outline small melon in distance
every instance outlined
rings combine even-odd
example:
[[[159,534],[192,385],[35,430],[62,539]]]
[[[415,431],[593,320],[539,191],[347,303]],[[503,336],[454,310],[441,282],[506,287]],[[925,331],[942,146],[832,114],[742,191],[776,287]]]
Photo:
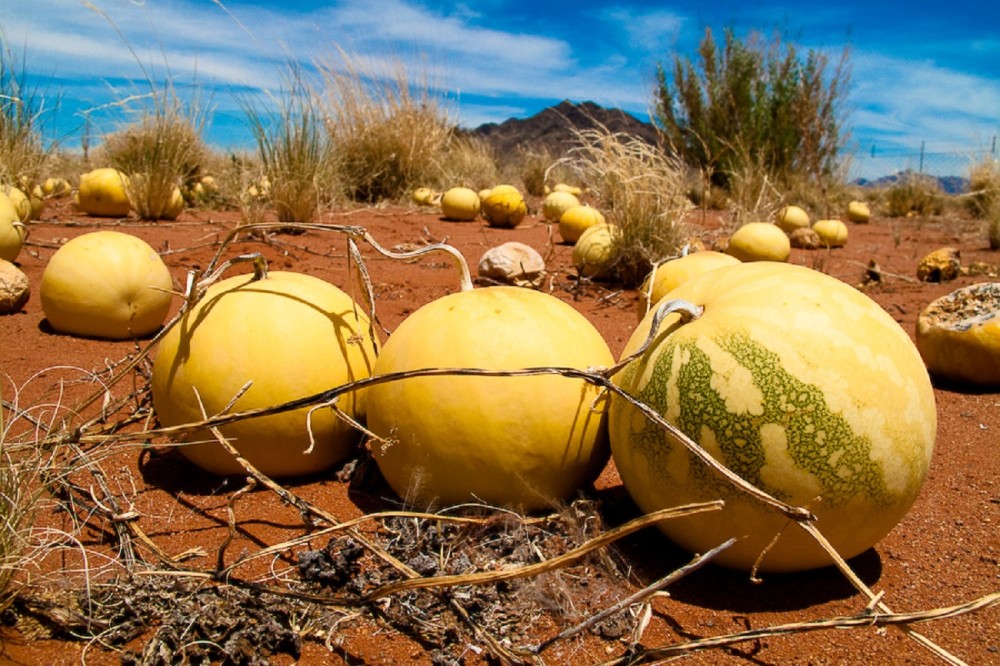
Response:
[[[478,193],[469,188],[460,186],[450,188],[442,195],[440,204],[443,215],[446,219],[458,221],[472,221],[476,219],[480,212],[481,203]]]
[[[93,216],[108,217],[126,217],[132,208],[127,192],[127,186],[128,176],[122,172],[110,167],[104,167],[95,169],[82,175],[77,193],[77,208]]]
[[[645,316],[649,308],[654,306],[668,293],[688,280],[714,269],[739,263],[739,259],[727,254],[710,250],[692,253],[662,262],[655,266],[639,289],[638,314],[640,319]]]
[[[559,233],[565,243],[574,244],[586,230],[593,226],[606,223],[604,215],[596,208],[584,204],[571,207],[564,211],[559,219]]]
[[[848,236],[848,229],[844,222],[838,219],[826,219],[817,221],[812,228],[819,237],[822,244],[828,247],[841,247],[847,244]]]
[[[810,225],[810,219],[808,213],[799,206],[789,205],[782,208],[777,215],[776,222],[779,228],[786,233],[790,234],[800,228],[808,228]]]
[[[761,222],[752,222],[744,225],[735,231],[730,238],[726,252],[743,262],[764,261],[784,262],[788,260],[791,250],[790,239],[776,224]]]

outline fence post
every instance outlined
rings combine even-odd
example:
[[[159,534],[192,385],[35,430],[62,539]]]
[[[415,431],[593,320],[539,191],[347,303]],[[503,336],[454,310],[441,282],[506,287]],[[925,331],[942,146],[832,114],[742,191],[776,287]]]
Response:
[[[925,145],[925,141],[921,141],[921,146],[919,160],[919,166],[918,173],[923,174],[924,168]]]

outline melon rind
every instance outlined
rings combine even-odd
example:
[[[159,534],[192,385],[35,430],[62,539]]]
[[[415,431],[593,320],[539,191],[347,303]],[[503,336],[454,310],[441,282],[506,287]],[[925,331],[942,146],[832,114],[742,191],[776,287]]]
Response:
[[[928,471],[936,432],[936,411],[930,379],[910,338],[884,310],[855,288],[815,270],[787,264],[757,263],[721,268],[686,282],[663,299],[682,298],[705,308],[702,318],[681,325],[677,314],[666,318],[648,350],[614,378],[619,387],[657,411],[738,475],[776,498],[794,506],[807,506],[818,518],[816,525],[843,557],[854,557],[874,545],[896,525],[914,502]],[[613,396],[608,418],[612,453],[625,487],[643,511],[723,498],[725,510],[661,523],[661,529],[679,545],[694,552],[705,552],[731,537],[743,537],[714,561],[725,566],[749,570],[779,532],[781,536],[760,564],[760,571],[806,570],[833,562],[807,533],[728,482],[691,454],[686,447],[623,400]],[[625,357],[648,337],[653,313],[643,319],[624,350]]]

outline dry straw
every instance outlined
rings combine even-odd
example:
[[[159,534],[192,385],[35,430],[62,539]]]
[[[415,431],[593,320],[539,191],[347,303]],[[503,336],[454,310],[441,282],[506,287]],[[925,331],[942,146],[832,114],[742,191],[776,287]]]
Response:
[[[340,49],[339,59],[321,64],[327,129],[340,185],[345,195],[352,200],[370,203],[401,199],[417,186],[441,185],[442,171],[455,136],[455,127],[432,94],[431,84],[425,79],[411,80],[410,70],[400,61],[384,68]]]
[[[257,145],[257,154],[262,172],[256,183],[243,183],[241,201],[249,222],[259,221],[263,201],[274,205],[279,223],[307,223],[313,221],[321,204],[332,201],[334,172],[329,142],[324,125],[324,113],[318,94],[306,79],[301,67],[289,63],[284,80],[284,88],[270,98],[269,108],[276,108],[277,112],[263,111],[251,99],[243,98],[242,103]]]
[[[565,159],[598,199],[607,221],[619,228],[613,248],[612,270],[625,285],[638,285],[655,263],[678,252],[688,239],[690,231],[684,219],[691,206],[687,193],[687,168],[677,159],[669,156],[660,148],[633,136],[613,132],[598,123],[595,128],[575,131],[576,145]]]
[[[6,35],[0,25],[0,185],[13,185],[26,188],[25,194],[30,194],[31,187],[39,182],[52,160],[54,145],[45,146],[42,136],[42,128],[45,118],[45,111],[35,90],[26,85],[25,70],[8,46]]]

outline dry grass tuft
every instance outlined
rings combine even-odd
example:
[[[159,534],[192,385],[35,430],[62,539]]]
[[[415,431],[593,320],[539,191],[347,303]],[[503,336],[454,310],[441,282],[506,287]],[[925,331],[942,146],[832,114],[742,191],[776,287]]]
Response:
[[[438,168],[439,174],[439,183],[443,189],[459,185],[470,187],[476,191],[494,186],[503,180],[496,152],[488,142],[480,138],[465,134],[456,134],[450,142]]]
[[[198,174],[207,151],[202,138],[204,119],[197,102],[186,103],[179,98],[172,82],[168,80],[160,90],[150,82],[151,92],[141,98],[149,104],[135,111],[138,117],[133,123],[105,137],[101,147],[103,161],[131,176],[127,184],[127,192],[133,208],[140,219],[155,220],[176,217],[175,191],[181,188],[185,182]]]
[[[12,424],[24,415],[18,407],[16,398],[12,403],[0,399],[0,613],[9,607],[16,593],[11,586],[13,579],[23,567],[29,552],[28,539],[32,526],[38,492],[38,478],[43,466],[38,462],[39,452],[32,446],[21,446],[12,432]]]
[[[638,285],[656,262],[675,254],[688,239],[690,231],[683,219],[691,206],[687,196],[688,186],[685,166],[678,160],[668,156],[660,149],[632,136],[614,133],[603,127],[575,132],[579,145],[571,150],[567,161],[580,175],[582,180],[599,199],[608,222],[617,225],[620,231],[614,250],[613,271],[625,285]]]
[[[749,165],[730,175],[729,184],[729,198],[727,202],[727,208],[729,212],[728,220],[723,229],[729,233],[750,222],[767,222],[772,220],[783,204],[783,199],[780,191],[766,171]]]
[[[26,87],[24,70],[19,68],[19,62],[8,48],[2,28],[0,28],[0,184],[26,187],[27,193],[44,175],[51,159],[53,148],[45,145],[42,132],[44,109],[36,90]]]
[[[941,214],[944,206],[944,195],[936,179],[910,171],[900,174],[898,179],[885,193],[885,203],[888,216],[893,217],[904,217],[911,213],[922,217]]]
[[[1000,160],[988,157],[970,167],[968,207],[974,217],[987,219],[987,233],[990,250],[1000,250]]]
[[[278,110],[273,112],[261,111],[251,100],[243,99],[243,106],[256,141],[261,173],[241,183],[241,201],[243,209],[255,218],[265,201],[270,201],[276,211],[279,223],[312,222],[320,205],[332,198],[334,171],[330,153],[330,145],[324,124],[324,112],[318,95],[304,78],[304,73],[296,65],[289,65],[284,88],[276,99],[270,100]]]
[[[427,82],[412,85],[407,69],[398,61],[390,72],[385,72],[341,50],[340,67],[327,63],[322,68],[329,139],[336,164],[339,185],[350,199],[368,203],[401,199],[415,187],[435,184],[440,181],[440,169],[454,134],[454,126],[432,96]]]

